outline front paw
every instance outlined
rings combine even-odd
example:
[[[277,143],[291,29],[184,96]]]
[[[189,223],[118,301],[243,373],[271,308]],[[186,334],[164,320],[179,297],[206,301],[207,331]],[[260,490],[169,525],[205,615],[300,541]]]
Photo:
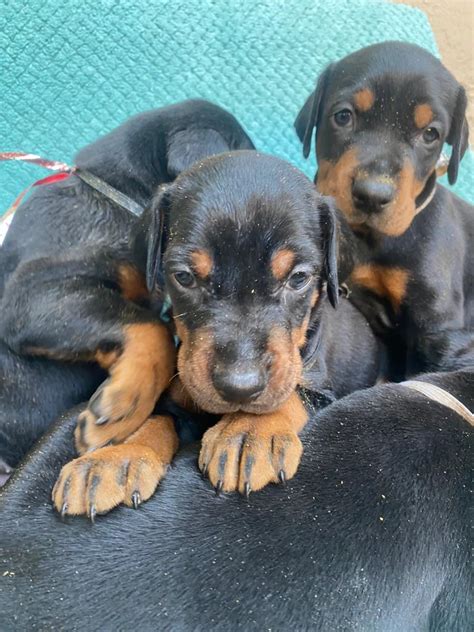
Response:
[[[87,408],[79,417],[75,433],[76,448],[79,454],[102,447],[110,443],[117,443],[123,441],[139,428],[152,412],[159,395],[156,390],[154,375],[144,375],[140,380],[123,379],[122,373],[118,373],[107,379],[97,390],[90,400]]]
[[[150,498],[167,469],[167,464],[160,461],[155,452],[146,446],[126,445],[106,447],[78,458],[66,464],[62,469],[59,477],[53,489],[52,498],[54,506],[61,516],[86,514],[93,522],[96,515],[105,513],[122,503],[130,507],[137,508],[140,503]]]
[[[237,491],[248,496],[251,491],[257,491],[270,483],[284,482],[295,475],[300,461],[303,449],[299,436],[289,427],[277,427],[264,415],[241,416],[236,420],[234,415],[229,415],[206,432],[203,438],[199,461],[199,468],[209,479],[218,492],[222,491],[227,492]]]

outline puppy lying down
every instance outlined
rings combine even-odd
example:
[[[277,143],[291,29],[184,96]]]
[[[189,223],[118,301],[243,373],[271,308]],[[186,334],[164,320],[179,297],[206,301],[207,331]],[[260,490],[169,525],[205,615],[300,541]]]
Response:
[[[336,222],[330,201],[317,193],[314,186],[304,175],[284,161],[252,151],[241,151],[219,155],[199,162],[178,177],[174,183],[162,186],[140,221],[130,247],[129,263],[148,279],[150,309],[159,310],[169,300],[173,324],[169,333],[179,338],[175,375],[170,386],[168,398],[191,412],[202,410],[215,416],[203,437],[198,466],[218,491],[249,493],[273,482],[283,482],[295,476],[303,450],[299,435],[309,419],[302,393],[333,399],[374,383],[378,372],[379,348],[362,315],[345,300],[335,313],[338,300]],[[151,496],[175,455],[179,442],[173,419],[166,411],[154,415],[120,444],[108,445],[84,454],[64,467],[53,491],[54,506],[63,514],[101,514],[121,503],[136,507]],[[82,429],[79,424],[75,439],[80,448]],[[101,424],[114,422],[98,419]]]

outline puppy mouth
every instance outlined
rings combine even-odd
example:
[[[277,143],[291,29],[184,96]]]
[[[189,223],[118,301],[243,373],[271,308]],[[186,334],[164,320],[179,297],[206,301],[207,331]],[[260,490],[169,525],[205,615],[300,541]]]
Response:
[[[192,350],[181,347],[178,354],[178,371],[183,384],[191,397],[200,408],[210,413],[217,414],[233,413],[239,411],[255,414],[260,414],[274,411],[286,400],[297,385],[301,372],[301,356],[297,347],[292,354],[287,356],[287,362],[274,361],[264,388],[256,397],[234,401],[227,400],[217,389],[213,383],[212,370],[214,356],[212,348],[204,348]]]
[[[187,371],[180,371],[180,375],[184,385],[195,402],[198,406],[209,413],[218,414],[234,413],[239,411],[247,413],[258,414],[270,413],[278,409],[289,396],[296,386],[296,383],[289,383],[282,388],[282,384],[278,389],[272,388],[270,384],[258,397],[247,401],[231,402],[223,398],[214,387],[210,378],[204,388],[202,384],[197,383],[192,373]]]

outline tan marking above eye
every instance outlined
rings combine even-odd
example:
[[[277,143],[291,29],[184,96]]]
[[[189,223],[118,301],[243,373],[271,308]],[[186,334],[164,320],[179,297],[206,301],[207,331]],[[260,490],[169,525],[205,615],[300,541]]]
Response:
[[[199,277],[203,279],[207,278],[211,272],[214,264],[212,257],[206,250],[195,250],[191,255],[191,260],[193,269],[197,275]]]
[[[279,250],[273,254],[271,262],[271,267],[273,275],[277,280],[281,280],[285,278],[292,268],[295,260],[295,254],[292,250],[284,248]]]
[[[423,129],[433,121],[434,115],[432,109],[430,105],[426,103],[422,104],[418,104],[415,108],[414,111],[414,117],[415,123],[418,129]]]
[[[356,107],[359,111],[365,112],[371,109],[375,101],[375,95],[373,91],[368,88],[365,88],[358,91],[354,94],[354,103]]]

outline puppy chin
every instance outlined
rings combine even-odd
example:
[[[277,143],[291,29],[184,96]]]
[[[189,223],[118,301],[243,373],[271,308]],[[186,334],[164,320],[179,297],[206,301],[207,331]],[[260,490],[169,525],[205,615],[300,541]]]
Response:
[[[416,214],[415,204],[402,207],[398,207],[389,208],[382,214],[375,216],[369,216],[366,224],[368,227],[382,235],[392,237],[398,237],[404,234],[411,225]]]
[[[249,413],[259,415],[273,412],[279,408],[288,398],[294,390],[297,385],[289,385],[284,391],[280,388],[278,394],[267,389],[260,397],[253,401],[244,404],[238,403],[228,402],[220,397],[218,393],[208,384],[201,389],[197,388],[195,383],[186,380],[186,375],[181,374],[182,383],[197,406],[206,412],[213,414],[221,415],[239,412]]]

